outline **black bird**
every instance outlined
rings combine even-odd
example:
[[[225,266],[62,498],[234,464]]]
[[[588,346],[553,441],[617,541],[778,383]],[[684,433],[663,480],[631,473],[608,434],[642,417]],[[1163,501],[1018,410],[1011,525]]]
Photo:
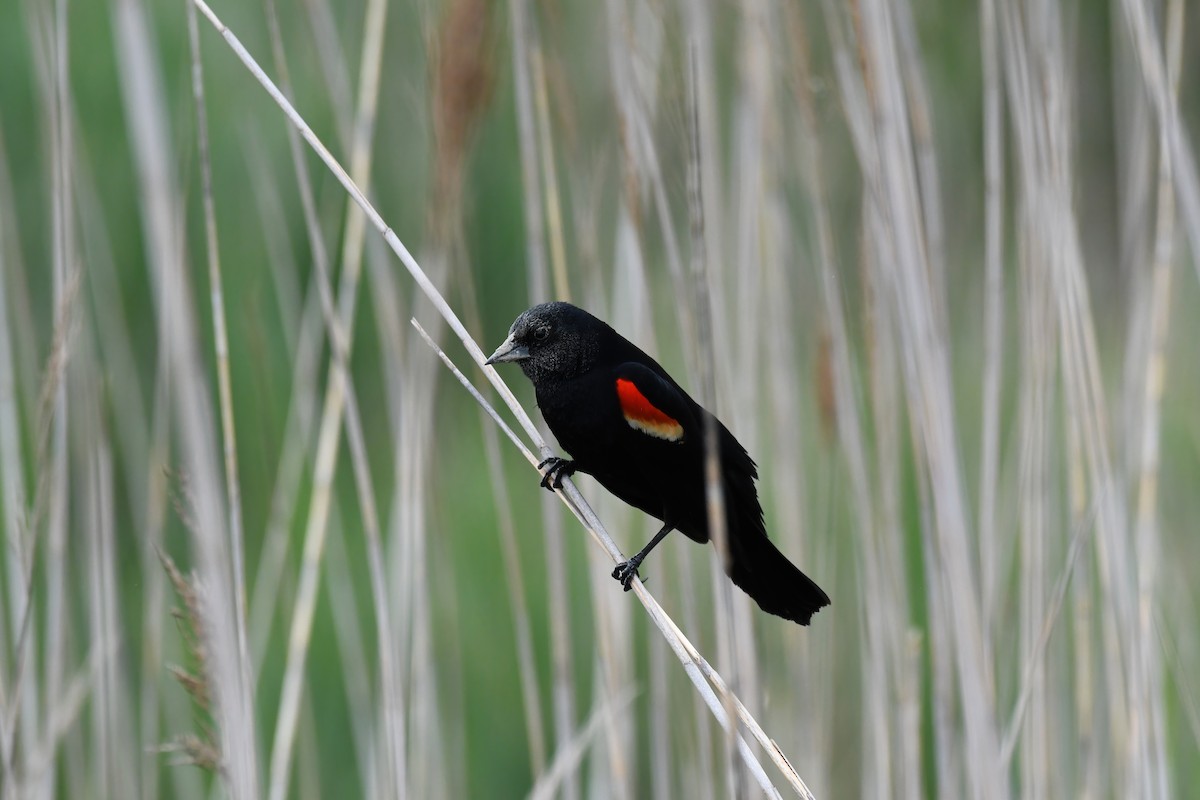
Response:
[[[612,574],[628,591],[643,559],[673,529],[702,544],[710,539],[704,477],[705,450],[703,440],[707,412],[686,393],[656,361],[601,320],[571,304],[556,302],[534,306],[516,318],[505,341],[485,363],[517,362],[534,385],[537,402],[553,434],[573,459],[549,458],[541,486],[560,489],[562,479],[576,472],[589,474],[617,497],[663,522],[663,526],[640,552],[615,568]],[[728,574],[764,611],[807,626],[815,612],[830,603],[828,596],[795,566],[768,540],[754,482],[757,477],[756,464],[719,419],[717,423],[729,548]]]

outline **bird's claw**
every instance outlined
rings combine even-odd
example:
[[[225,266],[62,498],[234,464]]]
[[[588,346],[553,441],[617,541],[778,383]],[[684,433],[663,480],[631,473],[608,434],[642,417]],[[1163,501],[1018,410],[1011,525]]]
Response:
[[[542,488],[552,491],[562,488],[563,479],[573,474],[576,470],[574,461],[555,456],[551,456],[539,463],[537,468],[541,470],[545,466],[546,470],[539,484]]]
[[[634,577],[640,577],[637,570],[641,563],[634,560],[630,560],[621,563],[616,566],[612,572],[612,577],[621,583],[625,592],[631,591]]]

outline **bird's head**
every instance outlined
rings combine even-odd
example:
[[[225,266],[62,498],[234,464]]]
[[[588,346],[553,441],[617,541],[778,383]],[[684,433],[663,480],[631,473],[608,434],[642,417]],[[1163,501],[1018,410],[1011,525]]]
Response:
[[[599,344],[608,326],[584,310],[563,301],[536,305],[518,316],[510,328],[508,336],[485,363],[491,365],[504,362],[517,362],[527,377],[535,381],[541,378],[567,378],[587,372],[595,364]]]

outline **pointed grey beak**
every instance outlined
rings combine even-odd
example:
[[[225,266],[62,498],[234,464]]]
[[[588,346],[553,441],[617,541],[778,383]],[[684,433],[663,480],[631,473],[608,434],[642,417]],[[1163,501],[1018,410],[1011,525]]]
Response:
[[[484,363],[487,365],[493,365],[497,363],[519,361],[529,357],[529,352],[527,348],[514,342],[511,334]]]

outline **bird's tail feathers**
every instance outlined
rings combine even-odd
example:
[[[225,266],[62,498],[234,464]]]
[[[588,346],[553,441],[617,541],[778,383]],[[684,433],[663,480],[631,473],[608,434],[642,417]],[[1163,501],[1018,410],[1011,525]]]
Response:
[[[830,604],[830,599],[822,589],[789,561],[760,530],[730,531],[730,562],[728,572],[734,583],[756,601],[761,608],[768,613],[805,625],[810,623],[812,615],[821,608]]]

